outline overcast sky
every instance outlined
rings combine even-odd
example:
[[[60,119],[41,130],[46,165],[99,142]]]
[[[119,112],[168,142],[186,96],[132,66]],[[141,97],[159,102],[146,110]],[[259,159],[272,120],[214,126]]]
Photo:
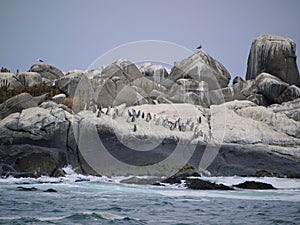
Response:
[[[96,59],[110,50],[120,45],[135,41],[150,40],[160,40],[172,42],[194,51],[200,43],[206,52],[219,61],[226,67],[233,77],[237,75],[245,76],[247,60],[252,41],[261,34],[271,34],[292,38],[297,45],[297,62],[299,67],[300,28],[299,24],[300,18],[300,0],[294,0],[180,0],[154,0],[148,1],[134,0],[120,1],[112,0],[108,1],[100,0],[28,0],[24,1],[12,0],[0,0],[0,25],[1,29],[0,36],[0,66],[6,66],[14,72],[18,69],[25,72],[40,58],[64,71],[75,69],[86,69]]]

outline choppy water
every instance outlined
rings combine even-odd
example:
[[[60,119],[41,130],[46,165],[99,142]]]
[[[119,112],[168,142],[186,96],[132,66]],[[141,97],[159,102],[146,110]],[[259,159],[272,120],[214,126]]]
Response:
[[[221,182],[228,185],[240,183],[246,180],[257,180],[273,184],[279,190],[266,190],[210,191],[188,190],[181,187],[161,187],[146,185],[141,186],[120,184],[118,179],[112,179],[78,175],[71,172],[66,178],[51,178],[45,177],[37,179],[0,179],[0,224],[132,224],[299,224],[300,218],[300,179],[258,178],[223,177],[213,177],[205,179],[217,182]],[[35,187],[42,191],[52,188],[58,191],[53,193],[39,191],[29,192],[16,190],[17,186],[28,187]]]

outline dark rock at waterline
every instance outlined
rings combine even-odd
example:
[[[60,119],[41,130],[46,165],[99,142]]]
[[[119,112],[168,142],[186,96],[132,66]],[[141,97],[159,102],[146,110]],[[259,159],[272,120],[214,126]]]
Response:
[[[38,189],[34,187],[28,187],[30,188],[19,186],[18,186],[16,190],[17,191],[37,191]]]
[[[176,174],[163,180],[162,183],[176,184],[180,184],[181,182],[181,180],[183,180],[189,177],[200,177],[199,170],[195,167],[189,164],[186,164],[183,168],[179,170]]]
[[[199,179],[195,179],[187,178],[186,181],[186,186],[191,189],[202,190],[234,190],[233,188],[222,184],[218,184],[203,180]]]
[[[291,39],[277,36],[267,35],[262,35],[253,41],[248,59],[247,67],[247,71],[246,78],[247,80],[256,78],[260,73],[264,72],[272,74],[284,81],[284,82],[295,85],[300,86],[300,78],[298,68],[296,62],[296,45]]]
[[[236,185],[233,186],[235,187],[245,189],[277,189],[274,187],[270,184],[265,183],[261,182],[253,181],[246,181],[246,182]]]
[[[41,191],[40,189],[33,187],[27,187],[19,186],[14,190],[19,191],[24,191],[28,192],[35,191]],[[43,190],[43,192],[46,192],[53,193],[58,191],[52,188],[48,188],[50,189]]]
[[[144,178],[133,177],[125,179],[124,179],[120,181],[120,183],[129,184],[146,185],[155,185],[162,181],[162,178],[157,177],[153,178]]]
[[[49,189],[42,191],[44,192],[48,192],[52,193],[57,192],[57,190],[50,188]]]

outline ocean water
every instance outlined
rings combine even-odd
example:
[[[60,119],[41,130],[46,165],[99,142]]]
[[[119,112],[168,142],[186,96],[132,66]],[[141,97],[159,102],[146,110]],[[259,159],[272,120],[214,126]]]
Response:
[[[68,176],[61,178],[42,177],[37,179],[26,178],[14,179],[16,178],[0,179],[0,224],[123,224],[254,224],[300,224],[300,179],[274,178],[213,177],[202,178],[212,181],[229,185],[240,183],[247,180],[255,180],[270,183],[279,190],[251,190],[215,191],[187,190],[182,185],[165,187],[146,185],[136,185],[122,184],[118,182],[123,178],[109,178],[78,175],[69,168]],[[30,188],[35,187],[38,191],[16,191],[19,186]],[[54,189],[58,192],[42,192],[50,188]]]

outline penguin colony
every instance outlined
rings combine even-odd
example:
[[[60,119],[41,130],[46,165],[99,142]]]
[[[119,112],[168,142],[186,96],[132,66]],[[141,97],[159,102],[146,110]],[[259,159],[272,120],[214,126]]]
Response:
[[[136,122],[136,118],[137,119],[145,120],[147,122],[154,121],[154,124],[158,126],[160,125],[167,129],[171,130],[172,131],[177,129],[178,131],[182,132],[191,131],[189,132],[194,132],[194,138],[196,139],[200,137],[204,137],[204,139],[208,138],[206,136],[199,127],[202,121],[201,115],[196,118],[196,122],[193,121],[192,118],[188,118],[185,122],[179,116],[175,122],[170,120],[167,118],[163,118],[158,116],[154,114],[142,112],[141,110],[136,110],[132,108],[127,110],[126,121],[128,123],[132,123]],[[98,109],[93,111],[96,115],[97,119],[101,117],[101,115],[105,115],[109,116],[113,119],[116,119],[118,117],[122,117],[124,113],[125,112],[121,112],[118,108],[114,108],[110,106],[109,106],[105,109],[104,110],[101,106],[97,106]],[[132,127],[133,132],[137,132],[138,128],[136,124],[133,124],[133,129]]]

